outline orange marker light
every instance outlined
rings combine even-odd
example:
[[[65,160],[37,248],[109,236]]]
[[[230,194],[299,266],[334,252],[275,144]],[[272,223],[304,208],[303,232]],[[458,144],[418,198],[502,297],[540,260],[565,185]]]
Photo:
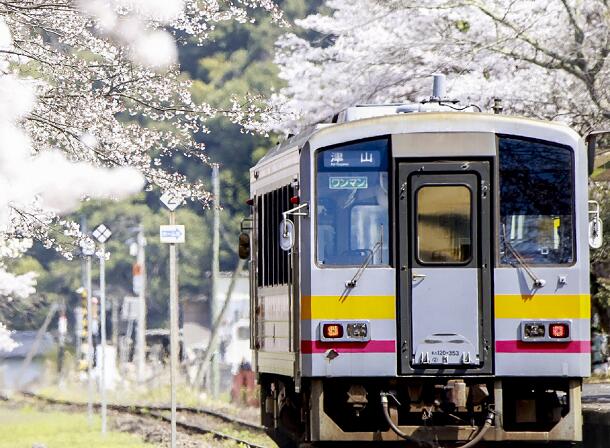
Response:
[[[569,337],[569,328],[568,324],[562,323],[558,323],[554,324],[551,324],[549,328],[549,333],[551,338],[565,338]]]
[[[342,325],[338,324],[324,324],[323,329],[323,334],[325,338],[339,338],[343,337],[343,329]]]

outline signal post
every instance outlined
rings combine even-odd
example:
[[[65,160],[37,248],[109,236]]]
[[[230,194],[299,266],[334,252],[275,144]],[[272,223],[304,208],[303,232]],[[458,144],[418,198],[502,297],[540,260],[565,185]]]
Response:
[[[179,205],[183,202],[183,199],[175,196],[168,192],[161,196],[161,200],[169,210],[169,225],[164,225],[160,226],[160,242],[169,244],[170,268],[170,372],[171,394],[171,448],[176,448],[176,438],[177,433],[176,428],[176,386],[177,376],[179,347],[178,334],[179,330],[178,325],[178,284],[177,273],[176,244],[180,244],[185,242],[185,229],[184,225],[175,225],[175,211]]]

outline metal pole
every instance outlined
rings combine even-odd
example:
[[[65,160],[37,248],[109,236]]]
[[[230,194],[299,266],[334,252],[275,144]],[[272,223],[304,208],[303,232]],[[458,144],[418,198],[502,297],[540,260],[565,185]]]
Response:
[[[100,381],[101,397],[101,415],[102,423],[101,432],[104,436],[106,433],[106,423],[107,411],[105,374],[106,352],[106,294],[105,271],[105,260],[106,256],[105,251],[105,243],[101,243],[100,268],[100,304],[101,310],[100,314],[101,346],[101,352],[100,361],[101,365],[100,372],[101,377]]]
[[[179,342],[178,341],[178,294],[177,273],[176,250],[176,243],[171,243],[169,247],[170,265],[170,372],[171,394],[171,448],[176,448],[176,387],[178,363]],[[175,213],[170,210],[169,219],[169,225],[175,225]]]
[[[79,305],[83,302],[79,302],[77,309],[80,309],[80,312],[75,312],[75,316],[78,323],[75,325],[76,335],[76,358],[79,362],[81,360],[82,352],[82,342],[83,336],[82,331],[83,329],[81,325],[83,316],[82,311],[83,313],[82,307]],[[83,288],[86,288],[87,273],[86,266],[86,260],[82,258],[81,263],[81,284]],[[82,215],[80,222],[80,230],[83,234],[87,232],[87,220],[86,216]]]
[[[88,385],[88,404],[87,408],[88,416],[88,420],[90,427],[93,423],[93,399],[94,389],[92,372],[93,358],[93,336],[92,332],[93,326],[92,311],[92,290],[91,267],[92,261],[90,256],[86,256],[86,279],[87,301],[87,341],[88,345],[87,352],[87,363]]]
[[[218,283],[219,277],[219,255],[220,233],[220,193],[219,170],[219,165],[214,163],[212,174],[214,205],[213,234],[213,249],[212,272],[212,290],[211,311],[212,323],[215,323],[220,313],[219,294],[219,287]],[[217,398],[219,394],[219,385],[220,381],[219,374],[218,351],[214,350],[211,361],[211,392],[213,397]],[[211,332],[216,332],[219,330],[213,327]]]
[[[145,254],[145,248],[146,242],[143,231],[143,227],[140,223],[137,239],[138,248],[137,259],[137,263],[140,267],[142,271],[142,282],[138,297],[139,295],[137,339],[136,343],[137,351],[137,374],[139,383],[145,381],[145,367],[146,345],[145,332],[146,334],[146,277]]]

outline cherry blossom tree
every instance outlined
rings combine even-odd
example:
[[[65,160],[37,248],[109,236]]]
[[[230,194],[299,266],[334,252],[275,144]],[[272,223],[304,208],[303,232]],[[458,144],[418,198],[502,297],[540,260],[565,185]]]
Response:
[[[271,0],[238,0],[223,2],[212,0],[9,0],[0,2],[0,195],[0,296],[22,298],[34,292],[35,278],[32,274],[17,276],[7,272],[3,260],[20,256],[36,239],[70,257],[82,236],[77,225],[60,217],[76,209],[83,198],[122,198],[146,187],[173,191],[205,205],[210,197],[202,182],[190,183],[185,176],[166,167],[174,154],[181,153],[200,163],[208,163],[203,145],[195,143],[194,134],[206,131],[205,120],[221,113],[250,130],[263,110],[250,98],[235,98],[229,110],[217,110],[205,104],[194,104],[190,94],[191,83],[180,75],[176,46],[188,41],[203,43],[218,22],[229,20],[247,21],[253,8],[263,8],[281,22],[281,13]],[[5,327],[0,326],[0,346],[6,346],[8,340]]]
[[[274,100],[281,110],[282,124],[292,130],[326,118],[346,107],[357,103],[417,101],[430,94],[430,75],[435,72],[448,74],[449,96],[488,107],[494,97],[502,98],[509,112],[540,118],[565,121],[583,130],[610,122],[610,60],[610,3],[606,0],[417,0],[327,0],[328,13],[312,15],[298,22],[313,38],[301,38],[292,33],[284,35],[278,42],[276,61],[287,85]]]

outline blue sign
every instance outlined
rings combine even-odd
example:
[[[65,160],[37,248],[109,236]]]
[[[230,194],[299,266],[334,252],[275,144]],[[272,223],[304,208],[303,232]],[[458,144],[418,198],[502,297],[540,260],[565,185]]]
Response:
[[[336,150],[328,150],[323,153],[324,159],[324,168],[368,168],[377,169],[381,167],[382,156],[380,150],[364,150],[358,151],[350,150],[346,151],[339,148]]]
[[[160,242],[173,244],[178,243],[185,243],[185,225],[160,225]]]

